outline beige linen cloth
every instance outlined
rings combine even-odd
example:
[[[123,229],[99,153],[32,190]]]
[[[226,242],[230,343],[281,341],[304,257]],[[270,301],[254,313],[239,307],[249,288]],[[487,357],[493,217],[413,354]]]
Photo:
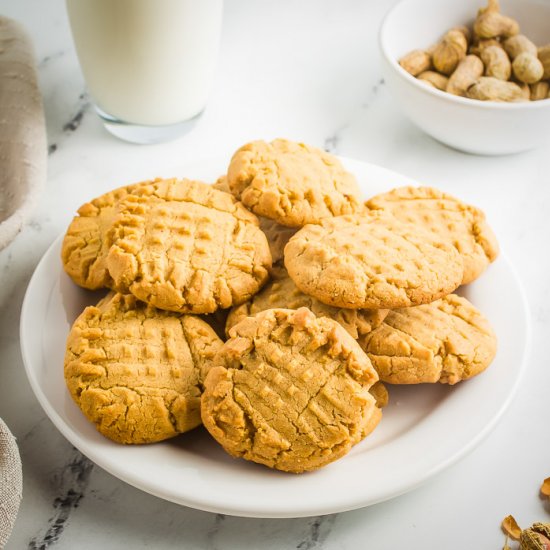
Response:
[[[0,418],[0,549],[5,546],[11,533],[17,514],[22,496],[22,473],[20,457],[14,436],[11,433],[4,422]]]
[[[47,165],[47,143],[42,98],[38,85],[35,60],[31,38],[22,26],[16,21],[0,15],[0,103],[3,109],[0,119],[0,147],[1,153],[0,188],[0,250],[7,246],[21,230],[25,222],[29,218],[40,191],[46,181]]]

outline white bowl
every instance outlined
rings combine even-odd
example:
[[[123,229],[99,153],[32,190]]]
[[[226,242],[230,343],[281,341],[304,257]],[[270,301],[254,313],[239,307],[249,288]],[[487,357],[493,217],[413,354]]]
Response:
[[[535,148],[550,137],[550,99],[530,102],[510,103],[480,101],[456,96],[425,85],[400,67],[397,60],[412,50],[426,48],[438,41],[447,30],[458,25],[466,24],[471,28],[477,10],[485,4],[485,0],[463,0],[459,2],[448,0],[402,0],[387,14],[380,29],[379,40],[382,57],[382,67],[385,81],[405,114],[424,131],[436,139],[452,147],[466,152],[487,155],[497,155],[515,153]],[[514,18],[519,22],[521,31],[539,46],[550,43],[550,2],[538,0],[501,0],[501,12]]]

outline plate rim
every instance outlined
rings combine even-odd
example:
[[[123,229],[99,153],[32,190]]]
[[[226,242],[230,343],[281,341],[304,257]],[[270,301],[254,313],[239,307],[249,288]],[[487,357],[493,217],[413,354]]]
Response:
[[[272,518],[308,517],[342,512],[372,505],[397,497],[414,489],[457,462],[473,450],[494,428],[516,395],[527,366],[531,351],[532,332],[530,310],[525,290],[516,270],[505,254],[501,250],[499,261],[504,263],[518,291],[518,297],[522,308],[525,343],[514,382],[506,396],[487,423],[465,444],[449,456],[393,491],[387,493],[382,497],[371,501],[362,494],[352,495],[346,502],[335,505],[325,502],[317,503],[308,510],[304,506],[296,508],[290,501],[287,509],[274,509],[268,505],[262,511],[241,505],[227,506],[213,503],[199,494],[193,498],[169,495],[142,479],[132,475],[121,468],[112,467],[81,437],[67,423],[57,412],[40,386],[24,343],[27,342],[26,323],[27,316],[33,313],[29,311],[32,292],[46,263],[55,248],[59,247],[65,232],[64,231],[54,239],[37,264],[29,281],[21,307],[19,334],[21,353],[26,374],[34,394],[47,416],[66,439],[95,464],[115,477],[145,492],[174,503],[209,512],[245,517]],[[412,185],[420,185],[417,181],[381,166],[366,162],[345,157],[339,157],[345,165],[361,165],[362,170],[381,170],[401,182],[407,180]],[[205,159],[199,159],[194,164],[205,165]]]

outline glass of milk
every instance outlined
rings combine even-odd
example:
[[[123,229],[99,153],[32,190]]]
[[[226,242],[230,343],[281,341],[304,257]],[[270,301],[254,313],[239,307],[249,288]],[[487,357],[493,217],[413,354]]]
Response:
[[[174,139],[189,130],[205,108],[213,79],[218,53],[221,30],[223,0],[66,0],[72,33],[83,74],[99,115],[110,132],[123,139],[138,143],[154,143]]]

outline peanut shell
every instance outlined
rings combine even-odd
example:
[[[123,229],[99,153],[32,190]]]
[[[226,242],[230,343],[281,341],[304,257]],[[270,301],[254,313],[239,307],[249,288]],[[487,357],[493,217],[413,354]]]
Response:
[[[480,38],[510,37],[519,33],[519,24],[513,19],[491,10],[492,11],[486,11],[477,17],[474,26],[474,33]]]
[[[425,50],[414,50],[403,57],[398,61],[402,68],[412,75],[415,76],[429,69],[432,64],[430,55]]]
[[[505,81],[509,80],[511,73],[511,62],[503,48],[499,46],[490,46],[481,51],[481,58],[485,66],[485,76],[491,76],[499,79]]]
[[[532,101],[536,101],[540,100],[547,99],[550,89],[550,84],[546,81],[541,81],[530,85],[530,98]]]
[[[434,71],[424,71],[418,75],[418,79],[423,81],[440,90],[445,91],[449,79],[445,76],[441,74]]]
[[[532,84],[539,81],[543,77],[544,71],[543,65],[537,57],[527,52],[522,52],[513,61],[512,66],[513,74],[518,80],[527,84]]]
[[[550,79],[550,44],[543,46],[538,48],[538,57],[541,62],[543,66],[544,71],[541,79],[545,80]]]
[[[476,99],[484,101],[525,101],[522,89],[516,84],[512,82],[507,82],[491,77],[480,77],[477,81],[468,88],[466,92],[466,96],[472,99]]]
[[[460,30],[453,29],[447,32],[441,41],[434,50],[432,58],[433,64],[437,71],[446,75],[452,74],[458,64],[465,56],[467,51],[468,45],[466,37]]]
[[[514,60],[520,53],[527,52],[533,55],[537,56],[537,48],[535,44],[524,35],[520,34],[509,38],[503,42],[503,46],[506,52],[509,56],[511,60]]]
[[[483,73],[484,68],[483,63],[480,58],[474,55],[468,55],[460,62],[456,69],[450,77],[447,86],[446,91],[452,94],[462,96],[466,95],[466,90],[473,84],[474,84]]]

